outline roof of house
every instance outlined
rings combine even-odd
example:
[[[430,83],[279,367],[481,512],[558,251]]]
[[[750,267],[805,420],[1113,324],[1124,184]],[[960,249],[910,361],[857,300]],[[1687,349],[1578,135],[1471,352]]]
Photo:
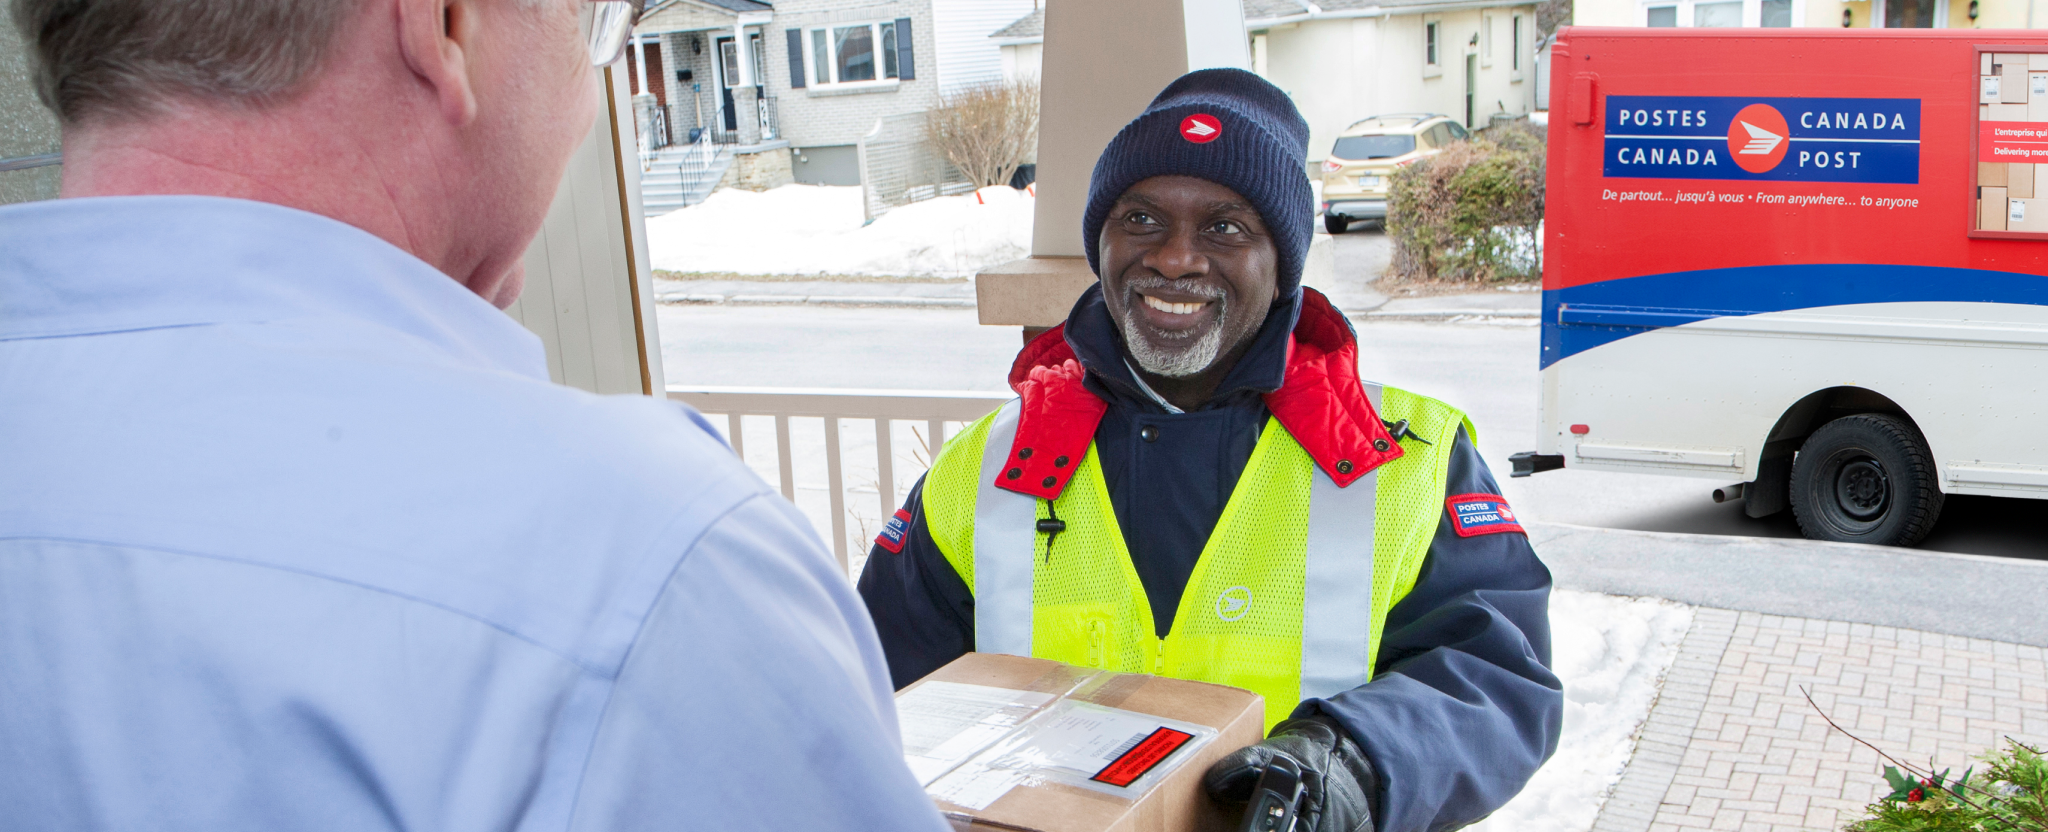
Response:
[[[767,2],[757,2],[757,0],[688,0],[699,5],[712,7],[734,12],[772,11],[772,5]],[[660,10],[682,0],[666,0],[662,2],[650,2],[648,7],[643,13],[643,18]]]
[[[1020,40],[1034,38],[1042,38],[1044,31],[1044,9],[1041,7],[990,35],[991,38],[1010,40]]]
[[[1255,20],[1285,17],[1305,14],[1309,12],[1307,5],[1301,0],[1243,0],[1243,12],[1246,20]]]

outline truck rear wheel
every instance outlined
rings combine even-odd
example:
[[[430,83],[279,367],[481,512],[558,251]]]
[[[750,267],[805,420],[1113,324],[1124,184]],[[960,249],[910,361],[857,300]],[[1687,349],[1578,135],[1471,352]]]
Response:
[[[1917,544],[1934,526],[1945,499],[1937,484],[1936,466],[1920,432],[1904,420],[1883,414],[1861,414],[1833,420],[1814,432],[1801,446],[1791,474],[1791,503],[1803,534],[1810,539],[1902,546]]]
[[[1326,213],[1323,218],[1326,231],[1332,235],[1345,233],[1350,221],[1345,217]]]

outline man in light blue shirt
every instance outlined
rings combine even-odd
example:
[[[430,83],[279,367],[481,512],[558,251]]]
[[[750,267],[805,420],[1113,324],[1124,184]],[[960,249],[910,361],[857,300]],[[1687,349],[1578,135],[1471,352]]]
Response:
[[[693,412],[649,397],[595,397],[548,383],[540,343],[492,305],[517,297],[518,262],[595,107],[591,61],[608,62],[607,15],[635,6],[567,0],[179,0],[13,0],[14,15],[37,49],[39,83],[66,124],[65,200],[0,208],[0,830],[943,829],[943,822],[903,764],[888,672],[864,607],[800,516],[748,471]]]

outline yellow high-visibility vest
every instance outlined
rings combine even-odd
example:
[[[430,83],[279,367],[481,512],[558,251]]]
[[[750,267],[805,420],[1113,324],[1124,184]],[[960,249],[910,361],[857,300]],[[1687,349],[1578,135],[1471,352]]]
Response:
[[[1372,677],[1386,613],[1413,588],[1444,509],[1448,461],[1464,414],[1436,400],[1368,383],[1363,386],[1374,409],[1388,422],[1406,420],[1414,436],[1403,443],[1406,453],[1341,488],[1277,420],[1269,420],[1188,581],[1167,637],[1157,638],[1151,608],[1117,523],[1093,443],[1056,499],[1048,500],[995,487],[1017,428],[1021,404],[1014,400],[947,443],[925,480],[922,506],[932,538],[975,596],[976,650],[1044,658],[1087,667],[1211,682],[1252,690],[1265,697],[1268,730],[1307,698],[1323,698],[1363,685]],[[1057,517],[1065,526],[1057,535],[1038,530],[1038,520]]]

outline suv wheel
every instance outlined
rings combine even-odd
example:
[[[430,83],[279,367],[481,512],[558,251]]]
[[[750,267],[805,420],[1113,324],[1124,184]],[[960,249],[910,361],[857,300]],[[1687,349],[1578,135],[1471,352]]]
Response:
[[[1350,221],[1346,218],[1338,215],[1326,213],[1323,218],[1326,231],[1332,235],[1345,233]]]
[[[1839,418],[1819,428],[1800,448],[1791,473],[1791,502],[1801,530],[1808,538],[1831,541],[1907,546],[1920,542],[1934,526],[1944,502],[1931,454],[1918,430],[1900,418],[1879,414],[1863,414]]]

